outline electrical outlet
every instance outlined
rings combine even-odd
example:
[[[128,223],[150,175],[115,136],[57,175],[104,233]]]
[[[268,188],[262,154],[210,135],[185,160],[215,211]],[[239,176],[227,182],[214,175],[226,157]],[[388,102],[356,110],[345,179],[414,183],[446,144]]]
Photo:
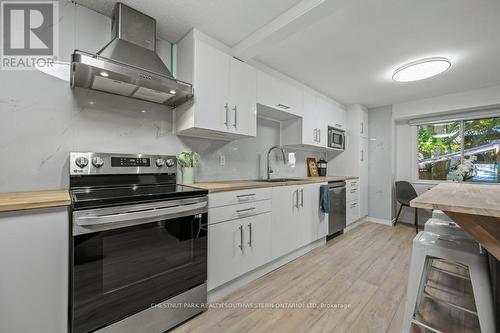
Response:
[[[219,155],[219,162],[220,166],[225,166],[226,162],[226,160],[225,155],[221,155],[223,154]]]

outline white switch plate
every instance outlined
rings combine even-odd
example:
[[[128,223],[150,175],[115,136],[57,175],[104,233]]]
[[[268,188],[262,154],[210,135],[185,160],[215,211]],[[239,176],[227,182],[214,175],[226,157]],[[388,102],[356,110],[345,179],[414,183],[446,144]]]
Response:
[[[226,160],[225,155],[221,155],[223,154],[219,155],[219,162],[220,166],[225,166],[226,162]]]

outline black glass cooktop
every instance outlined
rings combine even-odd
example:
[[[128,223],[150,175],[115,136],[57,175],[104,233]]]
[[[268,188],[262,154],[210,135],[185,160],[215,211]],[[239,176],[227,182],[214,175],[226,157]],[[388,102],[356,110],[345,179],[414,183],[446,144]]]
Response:
[[[72,203],[73,209],[94,208],[130,204],[149,202],[189,197],[207,195],[208,190],[198,189],[189,186],[170,184],[164,185],[148,185],[126,186],[121,186],[98,188],[85,188],[71,189]]]

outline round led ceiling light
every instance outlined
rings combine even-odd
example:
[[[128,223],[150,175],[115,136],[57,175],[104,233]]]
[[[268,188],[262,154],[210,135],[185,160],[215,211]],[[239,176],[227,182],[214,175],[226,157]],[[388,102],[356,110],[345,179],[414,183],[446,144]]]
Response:
[[[392,77],[394,81],[401,82],[409,82],[421,80],[435,76],[447,70],[451,67],[451,62],[449,59],[442,57],[434,57],[432,58],[427,58],[415,61],[407,64],[397,69],[394,73]]]

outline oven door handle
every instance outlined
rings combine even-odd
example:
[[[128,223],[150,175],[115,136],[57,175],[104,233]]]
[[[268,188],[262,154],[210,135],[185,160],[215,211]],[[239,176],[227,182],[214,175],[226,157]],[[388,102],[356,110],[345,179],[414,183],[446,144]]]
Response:
[[[80,226],[87,226],[107,224],[116,223],[120,223],[132,220],[162,217],[167,217],[171,215],[187,212],[207,207],[207,200],[199,203],[175,206],[166,208],[153,209],[135,212],[94,216],[87,216],[79,217],[74,221]]]

